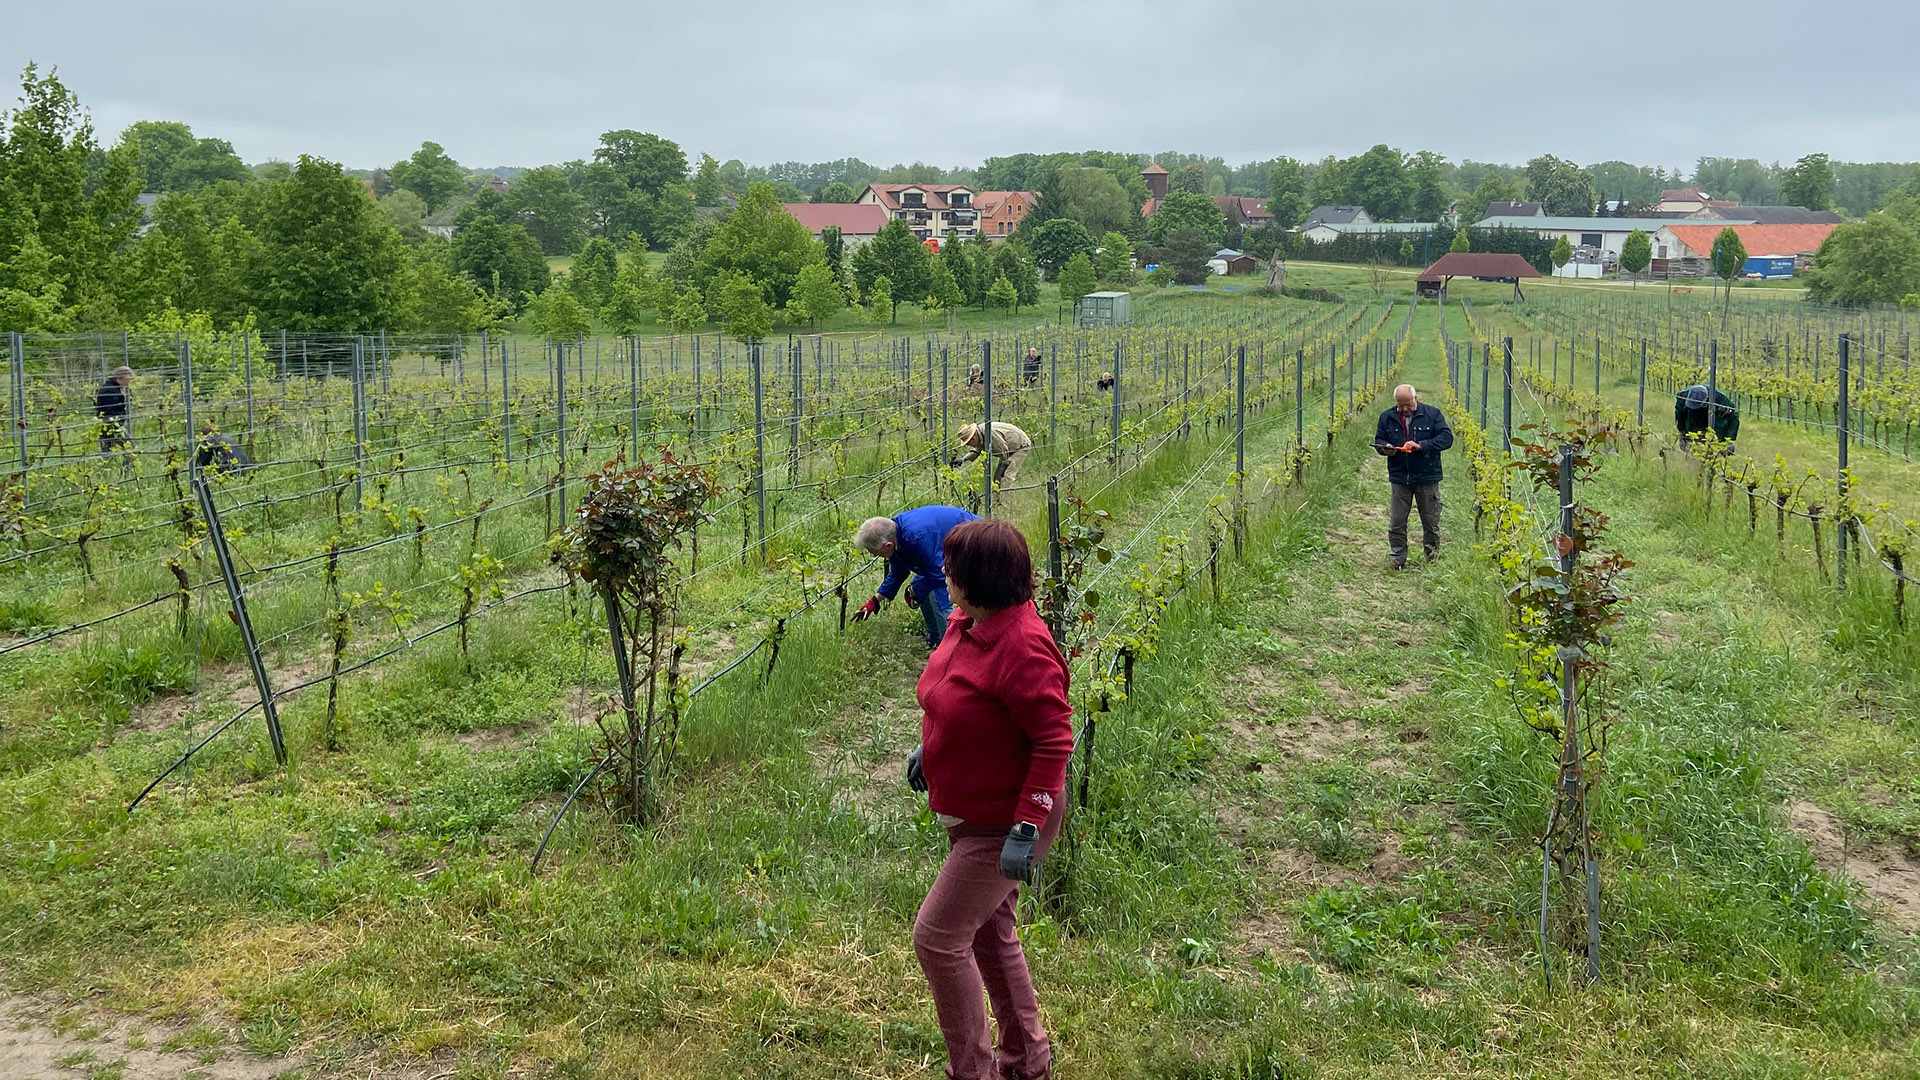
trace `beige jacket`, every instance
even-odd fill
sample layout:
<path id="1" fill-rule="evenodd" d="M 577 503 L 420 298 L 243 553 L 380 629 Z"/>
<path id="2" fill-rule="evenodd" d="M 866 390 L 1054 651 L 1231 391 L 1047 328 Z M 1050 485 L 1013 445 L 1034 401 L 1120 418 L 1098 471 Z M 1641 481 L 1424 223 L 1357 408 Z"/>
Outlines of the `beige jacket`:
<path id="1" fill-rule="evenodd" d="M 997 421 L 992 423 L 992 448 L 995 458 L 1004 458 L 1016 452 L 1032 450 L 1032 439 L 1023 430 L 1009 423 Z M 963 445 L 972 437 L 976 437 L 983 425 L 971 424 L 961 428 L 958 433 Z M 980 456 L 983 450 L 969 446 L 962 462 L 969 462 Z"/>

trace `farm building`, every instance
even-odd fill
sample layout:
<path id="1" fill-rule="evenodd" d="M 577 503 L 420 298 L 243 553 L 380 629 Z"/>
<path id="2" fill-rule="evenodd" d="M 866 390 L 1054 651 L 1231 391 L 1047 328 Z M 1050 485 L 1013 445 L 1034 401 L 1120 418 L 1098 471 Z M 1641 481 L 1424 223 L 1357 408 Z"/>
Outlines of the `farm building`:
<path id="1" fill-rule="evenodd" d="M 1676 218 L 1611 218 L 1556 216 L 1521 216 L 1499 217 L 1488 216 L 1475 224 L 1482 229 L 1513 228 L 1535 231 L 1544 239 L 1555 240 L 1565 237 L 1585 263 L 1601 266 L 1615 263 L 1626 237 L 1636 230 L 1647 233 L 1653 240 L 1655 258 L 1669 257 L 1659 248 L 1662 242 L 1656 234 L 1665 227 L 1676 224 Z"/>
<path id="2" fill-rule="evenodd" d="M 1816 211 L 1796 206 L 1743 206 L 1729 207 L 1711 206 L 1686 216 L 1683 221 L 1722 221 L 1737 220 L 1762 225 L 1839 224 L 1843 219 L 1836 211 Z"/>
<path id="3" fill-rule="evenodd" d="M 879 205 L 854 203 L 850 204 L 828 203 L 787 203 L 782 206 L 796 218 L 819 240 L 827 227 L 838 227 L 848 249 L 857 247 L 873 239 L 889 220 L 888 212 Z"/>
<path id="4" fill-rule="evenodd" d="M 1120 326 L 1130 323 L 1131 311 L 1131 293 L 1124 291 L 1109 291 L 1086 294 L 1076 302 L 1076 313 L 1078 324 L 1082 327 Z"/>
<path id="5" fill-rule="evenodd" d="M 1520 297 L 1519 279 L 1542 276 L 1523 256 L 1510 253 L 1450 253 L 1442 256 L 1419 275 L 1415 286 L 1420 296 L 1442 296 L 1452 277 L 1469 277 L 1479 280 L 1513 283 L 1516 297 Z"/>
<path id="6" fill-rule="evenodd" d="M 1732 227 L 1738 236 L 1749 255 L 1794 256 L 1803 262 L 1811 257 L 1837 225 L 1831 224 L 1766 225 L 1684 221 L 1667 223 L 1652 237 L 1656 258 L 1667 259 L 1669 274 L 1710 275 L 1714 240 L 1724 228 Z"/>

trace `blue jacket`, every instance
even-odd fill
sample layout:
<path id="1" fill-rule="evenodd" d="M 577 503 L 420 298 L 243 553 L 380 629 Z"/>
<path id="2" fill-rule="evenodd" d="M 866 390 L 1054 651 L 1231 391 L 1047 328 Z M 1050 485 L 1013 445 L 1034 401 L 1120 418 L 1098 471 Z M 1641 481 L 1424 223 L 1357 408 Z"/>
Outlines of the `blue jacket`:
<path id="1" fill-rule="evenodd" d="M 1388 475 L 1391 482 L 1406 485 L 1418 485 L 1439 482 L 1442 478 L 1441 453 L 1453 445 L 1453 434 L 1441 411 L 1434 406 L 1421 401 L 1404 429 L 1396 407 L 1388 408 L 1379 417 L 1374 445 L 1377 451 L 1387 457 Z M 1410 439 L 1421 444 L 1421 449 L 1412 453 L 1388 452 L 1387 447 L 1396 447 Z"/>
<path id="2" fill-rule="evenodd" d="M 977 520 L 977 516 L 957 507 L 942 505 L 929 505 L 905 511 L 893 518 L 897 528 L 896 552 L 889 561 L 887 575 L 877 589 L 878 594 L 891 601 L 910 574 L 917 577 L 910 599 L 916 599 L 946 587 L 942 547 L 946 533 L 961 523 Z"/>

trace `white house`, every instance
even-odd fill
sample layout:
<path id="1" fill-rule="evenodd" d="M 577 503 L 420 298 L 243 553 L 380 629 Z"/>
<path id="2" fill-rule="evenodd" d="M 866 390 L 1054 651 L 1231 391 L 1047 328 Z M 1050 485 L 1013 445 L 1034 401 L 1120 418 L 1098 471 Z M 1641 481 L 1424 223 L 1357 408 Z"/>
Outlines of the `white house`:
<path id="1" fill-rule="evenodd" d="M 1320 222 L 1301 227 L 1300 232 L 1303 237 L 1316 243 L 1327 243 L 1344 234 L 1394 233 L 1406 234 L 1411 238 L 1418 238 L 1430 233 L 1437 227 L 1437 223 L 1425 222 L 1399 223 L 1383 223 L 1370 221 L 1343 224 Z"/>

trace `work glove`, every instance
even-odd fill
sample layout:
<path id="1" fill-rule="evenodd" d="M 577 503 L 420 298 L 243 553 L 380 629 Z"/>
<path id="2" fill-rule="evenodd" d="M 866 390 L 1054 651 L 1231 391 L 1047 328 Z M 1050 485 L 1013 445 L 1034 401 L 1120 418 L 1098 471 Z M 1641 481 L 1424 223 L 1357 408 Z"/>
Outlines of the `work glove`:
<path id="1" fill-rule="evenodd" d="M 962 459 L 958 457 L 953 457 L 948 462 L 948 468 L 958 469 L 963 463 Z"/>
<path id="2" fill-rule="evenodd" d="M 1004 843 L 1000 858 L 1000 869 L 1004 878 L 1027 883 L 1032 883 L 1035 866 L 1034 850 L 1038 837 L 1039 830 L 1034 824 L 1022 822 L 1013 827 Z"/>
<path id="3" fill-rule="evenodd" d="M 853 619 L 857 622 L 864 622 L 877 614 L 881 603 L 881 598 L 877 594 L 868 600 L 855 612 Z"/>
<path id="4" fill-rule="evenodd" d="M 928 793 L 929 787 L 922 768 L 923 747 L 917 746 L 910 754 L 907 760 L 905 776 L 907 786 L 913 791 L 921 793 Z"/>

